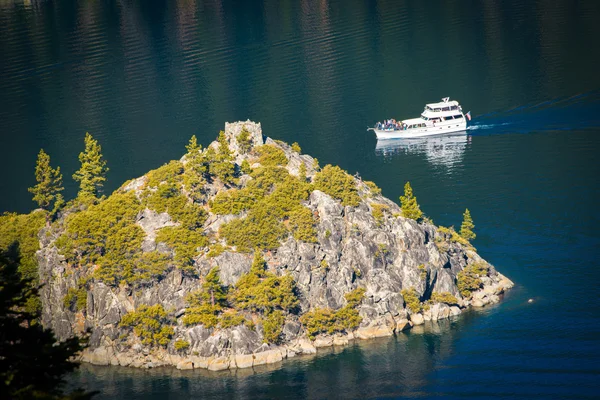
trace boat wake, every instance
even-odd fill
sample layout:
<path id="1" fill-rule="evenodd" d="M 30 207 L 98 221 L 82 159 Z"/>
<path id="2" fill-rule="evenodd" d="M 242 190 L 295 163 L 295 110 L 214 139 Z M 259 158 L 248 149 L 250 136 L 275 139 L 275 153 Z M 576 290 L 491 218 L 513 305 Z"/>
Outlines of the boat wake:
<path id="1" fill-rule="evenodd" d="M 545 131 L 563 131 L 592 129 L 600 127 L 600 89 L 572 96 L 557 98 L 537 103 L 517 106 L 504 111 L 495 112 L 477 116 L 467 129 L 471 134 L 480 135 L 506 133 L 525 133 Z"/>

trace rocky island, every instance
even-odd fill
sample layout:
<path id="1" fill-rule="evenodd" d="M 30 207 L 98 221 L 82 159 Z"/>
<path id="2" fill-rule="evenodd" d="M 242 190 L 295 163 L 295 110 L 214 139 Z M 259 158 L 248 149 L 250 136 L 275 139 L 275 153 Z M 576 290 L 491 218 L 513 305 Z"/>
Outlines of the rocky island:
<path id="1" fill-rule="evenodd" d="M 59 339 L 89 333 L 89 345 L 81 359 L 94 364 L 151 367 L 171 365 L 181 369 L 206 368 L 212 370 L 249 367 L 274 362 L 300 354 L 314 354 L 319 347 L 345 345 L 350 341 L 392 335 L 428 321 L 454 317 L 469 307 L 482 307 L 497 300 L 513 283 L 478 255 L 468 239 L 449 228 L 441 227 L 382 196 L 379 188 L 330 165 L 321 168 L 316 159 L 301 153 L 300 147 L 264 137 L 260 124 L 249 121 L 226 124 L 218 139 L 203 150 L 193 136 L 183 157 L 124 184 L 108 197 L 96 198 L 81 196 L 62 207 L 51 220 L 40 210 L 27 216 L 5 215 L 0 224 L 5 227 L 24 217 L 35 229 L 22 249 L 30 272 L 35 268 L 40 281 L 41 319 L 44 326 L 52 328 Z"/>

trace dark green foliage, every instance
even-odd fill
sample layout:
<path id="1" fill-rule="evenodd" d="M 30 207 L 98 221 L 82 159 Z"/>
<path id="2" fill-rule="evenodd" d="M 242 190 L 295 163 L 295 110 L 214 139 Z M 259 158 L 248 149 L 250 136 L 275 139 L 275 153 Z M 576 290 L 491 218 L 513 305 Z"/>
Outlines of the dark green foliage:
<path id="1" fill-rule="evenodd" d="M 268 145 L 266 144 L 255 148 L 255 152 L 259 155 L 258 162 L 264 167 L 287 166 L 288 160 L 283 150 L 273 145 Z"/>
<path id="2" fill-rule="evenodd" d="M 64 203 L 63 196 L 59 193 L 65 189 L 62 186 L 62 176 L 59 166 L 55 169 L 50 166 L 50 157 L 41 149 L 36 162 L 35 175 L 37 184 L 33 187 L 28 189 L 33 195 L 33 200 L 43 209 L 47 211 L 57 211 Z M 49 223 L 50 214 L 47 214 L 47 222 Z"/>
<path id="3" fill-rule="evenodd" d="M 419 296 L 414 287 L 409 288 L 401 290 L 401 294 L 408 309 L 413 313 L 418 313 L 423 310 L 423 307 L 420 300 Z"/>
<path id="4" fill-rule="evenodd" d="M 193 272 L 193 265 L 194 259 L 199 253 L 199 249 L 208 245 L 208 240 L 204 234 L 197 231 L 193 231 L 181 226 L 167 227 L 157 230 L 156 238 L 156 242 L 164 242 L 170 247 L 174 249 L 175 253 L 174 260 L 177 267 L 189 272 Z"/>
<path id="5" fill-rule="evenodd" d="M 438 229 L 438 233 L 442 235 L 444 239 L 449 240 L 454 243 L 458 243 L 467 246 L 471 247 L 469 241 L 464 238 L 457 233 L 454 229 L 454 227 L 447 228 L 439 225 Z"/>
<path id="6" fill-rule="evenodd" d="M 461 296 L 467 299 L 471 297 L 472 292 L 479 290 L 483 285 L 483 284 L 480 278 L 488 275 L 488 268 L 486 264 L 482 262 L 470 264 L 457 274 L 457 285 Z"/>
<path id="7" fill-rule="evenodd" d="M 298 305 L 298 300 L 295 293 L 295 283 L 292 277 L 288 275 L 279 277 L 265 269 L 265 262 L 260 253 L 256 252 L 251 269 L 248 274 L 243 275 L 238 281 L 230 294 L 230 302 L 238 309 L 242 309 L 251 311 L 262 312 L 267 314 L 274 310 L 279 310 L 290 311 Z"/>
<path id="8" fill-rule="evenodd" d="M 106 179 L 105 175 L 110 170 L 106 167 L 106 163 L 101 153 L 101 147 L 95 139 L 86 131 L 85 141 L 85 147 L 84 151 L 80 153 L 79 158 L 81 165 L 80 169 L 73 175 L 73 179 L 79 182 L 80 188 L 78 196 L 80 199 L 87 202 L 97 197 L 100 193 Z"/>
<path id="9" fill-rule="evenodd" d="M 218 178 L 224 183 L 227 184 L 232 185 L 236 183 L 235 174 L 235 168 L 231 151 L 226 137 L 223 131 L 220 131 L 217 140 L 219 144 L 218 149 L 216 152 L 212 147 L 208 149 L 204 155 L 205 162 L 208 167 L 209 174 Z"/>
<path id="10" fill-rule="evenodd" d="M 252 172 L 252 179 L 244 189 L 234 189 L 218 194 L 212 204 L 212 211 L 221 214 L 236 214 L 244 210 L 248 211 L 247 217 L 234 220 L 221 226 L 220 233 L 227 241 L 229 245 L 236 246 L 239 251 L 246 251 L 253 249 L 273 249 L 279 247 L 281 240 L 291 233 L 299 240 L 313 242 L 317 239 L 314 229 L 314 217 L 300 202 L 307 199 L 310 191 L 310 185 L 291 175 L 282 167 L 261 167 Z"/>
<path id="11" fill-rule="evenodd" d="M 303 182 L 307 182 L 308 178 L 307 177 L 307 170 L 306 166 L 304 162 L 301 162 L 298 172 L 298 176 L 302 183 Z"/>
<path id="12" fill-rule="evenodd" d="M 213 258 L 218 256 L 224 252 L 227 248 L 220 243 L 217 243 L 210 245 L 208 253 L 205 255 L 209 258 Z"/>
<path id="13" fill-rule="evenodd" d="M 37 261 L 35 254 L 39 248 L 39 243 L 38 234 L 40 230 L 44 225 L 46 213 L 39 211 L 35 211 L 29 214 L 20 214 L 8 213 L 0 216 L 0 251 L 6 251 L 14 244 L 18 244 L 21 255 L 21 259 L 19 265 L 19 272 L 22 277 L 34 287 L 38 286 L 39 280 Z M 41 302 L 37 294 L 33 294 L 27 297 L 26 304 L 26 311 L 31 314 L 38 315 L 41 311 Z"/>
<path id="14" fill-rule="evenodd" d="M 463 221 L 461 225 L 460 232 L 461 237 L 467 240 L 472 240 L 476 238 L 476 235 L 473 230 L 475 226 L 472 219 L 471 215 L 468 209 L 466 209 L 463 215 Z"/>
<path id="15" fill-rule="evenodd" d="M 159 213 L 166 212 L 171 216 L 173 220 L 180 223 L 186 228 L 192 230 L 200 228 L 206 220 L 207 216 L 206 211 L 199 205 L 188 200 L 179 190 L 175 185 L 168 184 L 164 184 L 159 186 L 155 192 L 150 192 L 145 200 L 145 203 L 147 207 Z"/>
<path id="16" fill-rule="evenodd" d="M 75 360 L 77 355 L 83 349 L 85 342 L 76 337 L 61 342 L 57 341 L 52 331 L 34 322 L 38 315 L 29 313 L 26 309 L 29 297 L 39 297 L 31 279 L 21 279 L 19 272 L 19 251 L 16 245 L 0 252 L 0 397 L 8 399 L 90 399 L 93 394 L 78 390 L 67 394 L 64 389 L 67 383 L 64 376 L 73 372 L 79 365 Z"/>
<path id="17" fill-rule="evenodd" d="M 364 181 L 364 183 L 368 186 L 370 190 L 373 195 L 377 195 L 381 194 L 381 190 L 374 182 L 370 181 Z"/>
<path id="18" fill-rule="evenodd" d="M 252 171 L 252 169 L 249 163 L 245 158 L 240 165 L 240 170 L 242 174 L 250 174 Z"/>
<path id="19" fill-rule="evenodd" d="M 224 329 L 248 323 L 244 316 L 240 314 L 235 311 L 230 311 L 222 313 L 219 319 L 219 326 Z"/>
<path id="20" fill-rule="evenodd" d="M 237 138 L 237 139 L 241 154 L 248 153 L 250 150 L 252 146 L 251 140 L 249 135 L 250 135 L 249 131 L 244 127 L 243 127 L 240 133 Z"/>
<path id="21" fill-rule="evenodd" d="M 431 295 L 430 301 L 433 303 L 444 303 L 450 305 L 455 305 L 459 304 L 457 298 L 448 292 L 433 292 Z"/>
<path id="22" fill-rule="evenodd" d="M 323 169 L 316 174 L 314 178 L 314 188 L 328 194 L 332 197 L 341 201 L 342 205 L 356 207 L 360 202 L 360 197 L 359 197 L 354 178 L 349 175 L 339 167 L 330 165 L 326 165 Z"/>
<path id="23" fill-rule="evenodd" d="M 172 324 L 172 320 L 161 304 L 157 304 L 152 306 L 142 305 L 136 310 L 125 315 L 119 324 L 124 327 L 132 327 L 135 333 L 141 340 L 144 345 L 166 347 L 170 341 L 174 333 Z"/>
<path id="24" fill-rule="evenodd" d="M 404 196 L 400 197 L 402 213 L 403 217 L 412 219 L 418 221 L 422 218 L 423 214 L 417 202 L 417 200 L 413 193 L 412 189 L 409 182 L 406 182 L 404 189 Z"/>
<path id="25" fill-rule="evenodd" d="M 183 164 L 179 161 L 174 160 L 154 170 L 149 171 L 146 175 L 147 176 L 146 187 L 158 187 L 164 182 L 172 184 L 180 180 L 180 175 L 182 175 L 184 171 Z"/>
<path id="26" fill-rule="evenodd" d="M 381 226 L 383 224 L 384 218 L 384 213 L 389 211 L 389 207 L 387 205 L 381 204 L 371 204 L 372 214 L 375 219 L 377 226 Z"/>
<path id="27" fill-rule="evenodd" d="M 188 304 L 183 319 L 184 325 L 192 325 L 201 324 L 208 328 L 215 327 L 219 321 L 218 315 L 227 304 L 227 295 L 226 288 L 222 286 L 219 276 L 219 268 L 214 266 L 204 278 L 201 290 L 189 294 L 186 298 Z"/>
<path id="28" fill-rule="evenodd" d="M 74 311 L 85 311 L 87 306 L 87 291 L 85 287 L 81 287 L 79 288 L 69 288 L 67 293 L 63 299 L 63 304 L 65 308 Z"/>
<path id="29" fill-rule="evenodd" d="M 348 304 L 334 312 L 334 310 L 318 308 L 308 312 L 301 316 L 300 320 L 305 327 L 308 335 L 310 339 L 314 339 L 318 334 L 323 333 L 333 334 L 337 332 L 347 332 L 359 326 L 362 319 L 359 314 L 357 308 L 364 297 L 365 289 L 358 288 L 344 295 Z"/>
<path id="30" fill-rule="evenodd" d="M 264 342 L 276 344 L 280 342 L 281 335 L 285 321 L 285 315 L 280 311 L 272 311 L 265 316 L 267 317 L 263 319 L 263 338 Z"/>

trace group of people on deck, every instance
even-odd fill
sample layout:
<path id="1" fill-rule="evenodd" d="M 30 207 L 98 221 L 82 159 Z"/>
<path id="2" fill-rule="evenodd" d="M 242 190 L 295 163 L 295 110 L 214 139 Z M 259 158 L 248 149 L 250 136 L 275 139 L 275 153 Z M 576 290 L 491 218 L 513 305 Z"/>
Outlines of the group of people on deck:
<path id="1" fill-rule="evenodd" d="M 406 125 L 401 122 L 394 119 L 388 119 L 381 122 L 377 122 L 376 127 L 377 129 L 382 130 L 406 130 Z"/>

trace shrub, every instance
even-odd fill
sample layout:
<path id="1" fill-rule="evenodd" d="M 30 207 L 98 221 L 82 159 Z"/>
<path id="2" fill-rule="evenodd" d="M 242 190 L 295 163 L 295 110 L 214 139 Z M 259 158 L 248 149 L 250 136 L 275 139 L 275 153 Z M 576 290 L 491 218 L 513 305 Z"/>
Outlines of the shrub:
<path id="1" fill-rule="evenodd" d="M 414 287 L 409 288 L 401 290 L 401 294 L 408 309 L 413 313 L 417 313 L 422 312 L 423 308 L 418 295 Z"/>
<path id="2" fill-rule="evenodd" d="M 69 288 L 66 294 L 63 299 L 63 304 L 65 308 L 74 311 L 84 311 L 87 307 L 87 290 L 83 287 L 79 288 Z"/>
<path id="3" fill-rule="evenodd" d="M 147 179 L 146 183 L 146 187 L 158 187 L 161 183 L 166 182 L 173 182 L 180 178 L 184 171 L 183 164 L 179 161 L 174 160 L 156 169 L 151 171 L 146 174 Z"/>
<path id="4" fill-rule="evenodd" d="M 263 320 L 263 341 L 266 343 L 279 343 L 281 335 L 285 321 L 285 317 L 281 311 L 271 311 Z"/>
<path id="5" fill-rule="evenodd" d="M 188 306 L 185 310 L 185 314 L 182 321 L 186 325 L 191 325 L 202 324 L 207 328 L 216 327 L 219 321 L 218 315 L 227 304 L 227 289 L 221 284 L 219 276 L 219 267 L 214 267 L 209 272 L 204 279 L 201 290 L 188 294 L 186 298 Z"/>
<path id="6" fill-rule="evenodd" d="M 347 206 L 357 206 L 360 202 L 354 178 L 349 175 L 340 168 L 336 166 L 326 165 L 323 169 L 316 174 L 314 178 L 314 188 L 328 194 L 332 197 L 341 201 L 342 205 Z"/>
<path id="7" fill-rule="evenodd" d="M 388 211 L 389 209 L 388 205 L 382 204 L 371 204 L 372 214 L 376 222 L 377 226 L 381 226 L 383 224 L 384 218 L 384 213 Z"/>
<path id="8" fill-rule="evenodd" d="M 454 243 L 458 243 L 465 246 L 472 247 L 468 241 L 457 233 L 452 226 L 448 228 L 439 225 L 438 229 L 438 233 L 442 234 L 445 240 L 449 238 L 450 241 Z"/>
<path id="9" fill-rule="evenodd" d="M 253 311 L 259 311 L 267 314 L 274 310 L 292 311 L 299 303 L 298 299 L 295 293 L 295 282 L 290 275 L 279 277 L 265 269 L 266 263 L 259 252 L 255 252 L 253 263 L 250 271 L 246 274 L 242 275 L 234 287 L 230 294 L 230 300 L 236 308 Z"/>
<path id="10" fill-rule="evenodd" d="M 300 145 L 297 142 L 293 142 L 295 143 L 292 143 L 291 147 L 294 152 L 301 153 L 301 149 Z"/>
<path id="11" fill-rule="evenodd" d="M 307 199 L 310 191 L 310 185 L 291 175 L 284 168 L 271 166 L 258 168 L 251 173 L 253 178 L 245 188 L 238 190 L 234 189 L 218 194 L 212 204 L 212 212 L 223 213 L 238 213 L 244 210 L 249 211 L 245 217 L 233 220 L 221 226 L 219 233 L 227 242 L 231 246 L 236 246 L 239 251 L 248 251 L 252 249 L 274 249 L 279 247 L 281 241 L 291 233 L 296 239 L 311 242 L 316 241 L 316 233 L 314 229 L 314 218 L 311 213 L 301 202 Z"/>
<path id="12" fill-rule="evenodd" d="M 464 269 L 457 274 L 457 284 L 460 294 L 465 298 L 470 298 L 472 293 L 473 292 L 478 290 L 484 285 L 479 277 L 487 276 L 488 272 L 488 268 L 486 264 L 482 262 L 479 262 L 467 265 Z"/>
<path id="13" fill-rule="evenodd" d="M 308 312 L 301 316 L 300 320 L 307 330 L 308 337 L 312 340 L 320 333 L 326 333 L 330 334 L 347 331 L 358 327 L 362 320 L 356 308 L 361 304 L 366 289 L 358 288 L 344 295 L 348 303 L 345 306 L 335 312 L 329 309 L 318 308 Z"/>
<path id="14" fill-rule="evenodd" d="M 252 169 L 249 163 L 245 158 L 240 165 L 240 170 L 242 174 L 250 174 L 252 171 Z"/>
<path id="15" fill-rule="evenodd" d="M 458 302 L 457 298 L 448 292 L 433 292 L 430 299 L 432 303 L 444 303 L 450 305 L 456 305 L 459 303 Z"/>
<path id="16" fill-rule="evenodd" d="M 172 321 L 164 309 L 162 305 L 158 304 L 153 306 L 142 305 L 136 310 L 125 315 L 121 320 L 120 325 L 126 327 L 132 327 L 136 335 L 141 339 L 143 344 L 145 345 L 166 347 L 174 333 L 174 329 L 171 325 Z"/>
<path id="17" fill-rule="evenodd" d="M 215 243 L 209 247 L 209 250 L 206 256 L 209 258 L 213 258 L 218 256 L 223 253 L 226 249 L 227 248 L 220 243 Z"/>
<path id="18" fill-rule="evenodd" d="M 381 190 L 374 182 L 370 181 L 364 181 L 364 182 L 370 190 L 373 195 L 377 195 L 381 194 Z"/>
<path id="19" fill-rule="evenodd" d="M 259 155 L 258 162 L 263 166 L 286 166 L 288 162 L 287 158 L 284 151 L 278 147 L 271 145 L 266 144 L 255 148 L 256 153 Z"/>
<path id="20" fill-rule="evenodd" d="M 189 348 L 190 347 L 190 343 L 188 341 L 184 340 L 176 340 L 174 344 L 174 347 L 176 351 L 183 351 Z"/>
<path id="21" fill-rule="evenodd" d="M 167 212 L 172 217 L 175 222 L 178 222 L 185 227 L 192 230 L 200 228 L 206 220 L 207 216 L 206 211 L 199 205 L 188 200 L 179 190 L 175 185 L 166 185 L 162 184 L 156 192 L 145 193 L 145 206 L 159 213 Z"/>
<path id="22" fill-rule="evenodd" d="M 180 226 L 170 227 L 172 226 L 159 229 L 156 234 L 156 242 L 163 242 L 175 250 L 174 260 L 177 266 L 185 271 L 192 272 L 193 270 L 192 266 L 194 262 L 194 258 L 199 254 L 198 249 L 208 245 L 208 240 L 205 235 L 197 231 L 192 231 Z"/>
<path id="23" fill-rule="evenodd" d="M 247 321 L 244 316 L 234 311 L 232 312 L 224 312 L 221 316 L 219 322 L 219 326 L 224 329 L 232 327 L 241 325 L 247 323 Z"/>

